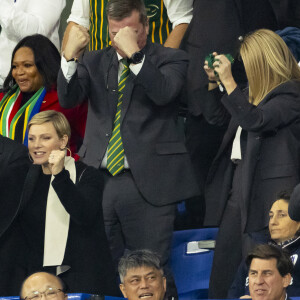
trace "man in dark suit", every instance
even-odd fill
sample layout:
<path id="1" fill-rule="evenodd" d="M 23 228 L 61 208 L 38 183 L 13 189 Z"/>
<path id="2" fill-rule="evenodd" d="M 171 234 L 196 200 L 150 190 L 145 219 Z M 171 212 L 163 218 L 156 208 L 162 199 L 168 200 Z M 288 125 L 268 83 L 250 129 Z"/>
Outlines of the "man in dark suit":
<path id="1" fill-rule="evenodd" d="M 4 169 L 9 166 L 9 167 L 13 167 L 18 166 L 18 165 L 28 161 L 29 159 L 28 153 L 28 149 L 25 146 L 14 141 L 1 135 L 0 136 L 0 171 L 1 169 L 0 175 L 1 175 Z"/>
<path id="2" fill-rule="evenodd" d="M 141 0 L 110 0 L 107 6 L 109 30 L 112 46 L 100 51 L 84 53 L 78 64 L 71 60 L 77 56 L 89 39 L 88 33 L 78 25 L 71 30 L 69 40 L 65 48 L 58 80 L 58 92 L 61 106 L 68 108 L 74 106 L 88 98 L 89 108 L 85 139 L 79 154 L 87 164 L 101 168 L 106 179 L 103 200 L 104 219 L 108 236 L 110 240 L 113 255 L 116 259 L 123 254 L 124 248 L 130 249 L 147 248 L 158 252 L 162 257 L 162 263 L 166 264 L 171 242 L 175 209 L 175 203 L 198 194 L 198 190 L 187 151 L 176 130 L 176 120 L 178 109 L 177 97 L 182 87 L 187 67 L 187 56 L 180 50 L 170 49 L 147 41 L 148 22 L 144 5 Z M 129 59 L 129 66 L 123 66 L 122 58 Z M 128 76 L 123 78 L 128 70 Z M 117 158 L 111 159 L 117 153 Z"/>
<path id="3" fill-rule="evenodd" d="M 10 214 L 10 205 L 13 205 L 18 202 L 14 199 L 19 199 L 22 188 L 19 184 L 19 176 L 26 175 L 28 165 L 30 164 L 28 153 L 28 149 L 23 145 L 1 135 L 0 136 L 0 211 L 5 212 L 5 214 Z M 20 244 L 17 243 L 10 237 L 15 233 L 9 229 L 5 235 L 0 229 L 0 260 L 1 270 L 7 275 L 3 276 L 0 276 L 0 295 L 7 296 L 19 290 L 20 284 L 24 278 L 20 267 L 16 273 L 15 263 L 21 257 Z M 7 256 L 8 251 L 14 251 L 18 250 L 15 256 L 11 255 Z M 0 228 L 5 220 L 2 218 L 0 222 Z M 2 247 L 5 243 L 6 247 Z M 14 277 L 14 281 L 10 279 Z"/>

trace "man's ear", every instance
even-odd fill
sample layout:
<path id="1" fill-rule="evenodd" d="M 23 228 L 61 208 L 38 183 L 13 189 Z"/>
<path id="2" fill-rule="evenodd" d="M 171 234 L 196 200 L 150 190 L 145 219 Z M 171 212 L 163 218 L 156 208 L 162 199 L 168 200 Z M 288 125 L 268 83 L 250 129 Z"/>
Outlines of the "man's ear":
<path id="1" fill-rule="evenodd" d="M 166 293 L 166 277 L 163 277 L 163 282 L 164 290 Z"/>
<path id="2" fill-rule="evenodd" d="M 125 299 L 126 298 L 127 298 L 126 290 L 124 284 L 121 283 L 119 286 L 122 293 Z"/>
<path id="3" fill-rule="evenodd" d="M 145 26 L 147 36 L 148 34 L 149 36 L 149 17 L 147 17 L 147 22 Z"/>
<path id="4" fill-rule="evenodd" d="M 286 274 L 283 278 L 283 284 L 284 288 L 288 287 L 290 284 L 292 277 L 290 273 Z"/>

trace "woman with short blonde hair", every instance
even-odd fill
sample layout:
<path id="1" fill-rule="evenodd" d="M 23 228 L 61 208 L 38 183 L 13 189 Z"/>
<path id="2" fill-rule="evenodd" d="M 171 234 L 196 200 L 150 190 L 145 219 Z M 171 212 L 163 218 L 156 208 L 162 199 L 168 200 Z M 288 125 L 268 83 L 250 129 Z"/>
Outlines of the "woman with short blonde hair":
<path id="1" fill-rule="evenodd" d="M 38 271 L 44 271 L 59 275 L 68 287 L 68 292 L 79 292 L 95 294 L 115 295 L 117 291 L 114 269 L 104 228 L 101 203 L 104 182 L 102 176 L 98 170 L 81 162 L 75 162 L 71 156 L 66 156 L 66 149 L 71 133 L 70 126 L 66 118 L 62 113 L 53 110 L 49 110 L 35 114 L 28 123 L 28 147 L 30 157 L 33 163 L 30 167 L 27 175 L 19 175 L 24 170 L 18 170 L 16 177 L 20 179 L 17 185 L 22 192 L 20 196 L 13 199 L 7 199 L 6 210 L 1 210 L 0 239 L 0 253 L 6 252 L 6 256 L 15 255 L 15 252 L 4 251 L 5 247 L 10 247 L 3 241 L 2 237 L 10 233 L 10 238 L 25 250 L 21 252 L 25 257 L 22 261 L 20 266 L 15 262 L 16 266 L 10 266 L 12 270 L 19 269 L 26 270 L 25 276 Z M 11 190 L 17 188 L 8 180 L 9 184 L 5 188 L 8 195 L 12 195 Z"/>

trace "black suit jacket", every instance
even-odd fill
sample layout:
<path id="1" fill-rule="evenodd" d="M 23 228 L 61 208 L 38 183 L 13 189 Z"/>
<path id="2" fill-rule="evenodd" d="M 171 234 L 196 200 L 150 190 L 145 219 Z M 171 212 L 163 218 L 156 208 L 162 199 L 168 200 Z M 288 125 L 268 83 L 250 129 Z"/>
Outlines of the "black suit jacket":
<path id="1" fill-rule="evenodd" d="M 209 122 L 220 125 L 228 120 L 228 111 L 231 117 L 229 126 L 217 155 L 211 167 L 206 184 L 206 199 L 207 207 L 205 224 L 212 226 L 219 226 L 230 193 L 233 173 L 233 164 L 230 159 L 232 144 L 238 125 L 243 129 L 241 137 L 242 159 L 242 174 L 240 181 L 242 188 L 242 198 L 240 202 L 243 228 L 248 232 L 257 231 L 267 226 L 269 220 L 268 213 L 272 203 L 276 198 L 278 192 L 294 187 L 299 180 L 300 156 L 300 84 L 294 81 L 290 81 L 279 86 L 269 93 L 257 107 L 248 103 L 248 98 L 238 88 L 229 96 L 225 95 L 222 99 L 223 107 L 219 101 L 211 96 L 209 103 L 201 101 L 203 111 Z"/>
<path id="2" fill-rule="evenodd" d="M 176 99 L 182 87 L 186 72 L 187 64 L 187 57 L 183 51 L 166 48 L 157 44 L 148 43 L 144 49 L 145 59 L 141 70 L 136 77 L 132 72 L 124 92 L 121 117 L 121 132 L 124 148 L 134 180 L 145 199 L 154 205 L 160 206 L 186 199 L 197 194 L 198 190 L 186 148 L 177 131 L 176 125 L 178 106 Z M 58 80 L 58 91 L 60 104 L 66 108 L 73 107 L 88 97 L 89 106 L 85 137 L 82 148 L 78 151 L 84 162 L 95 167 L 99 167 L 106 151 L 112 130 L 112 126 L 117 107 L 118 65 L 116 51 L 112 48 L 107 48 L 101 51 L 85 53 L 80 62 L 77 71 L 68 84 L 60 70 Z"/>
<path id="3" fill-rule="evenodd" d="M 0 176 L 1 174 L 1 170 L 3 171 L 7 166 L 12 167 L 14 167 L 20 164 L 27 163 L 25 162 L 29 163 L 28 149 L 25 146 L 10 139 L 1 135 L 0 136 Z"/>

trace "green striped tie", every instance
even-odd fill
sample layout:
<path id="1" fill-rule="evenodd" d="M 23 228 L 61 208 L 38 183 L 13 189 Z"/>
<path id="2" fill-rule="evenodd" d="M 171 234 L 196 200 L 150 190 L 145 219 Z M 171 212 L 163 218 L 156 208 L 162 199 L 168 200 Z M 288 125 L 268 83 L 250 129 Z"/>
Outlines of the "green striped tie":
<path id="1" fill-rule="evenodd" d="M 118 97 L 117 110 L 114 121 L 112 136 L 110 140 L 108 145 L 107 162 L 107 168 L 110 173 L 114 176 L 120 173 L 124 168 L 124 150 L 120 131 L 121 109 L 122 104 L 123 100 L 123 91 L 125 87 L 128 77 L 130 73 L 129 64 L 127 59 L 122 59 L 121 62 L 123 64 L 124 68 L 120 76 L 118 87 Z"/>

